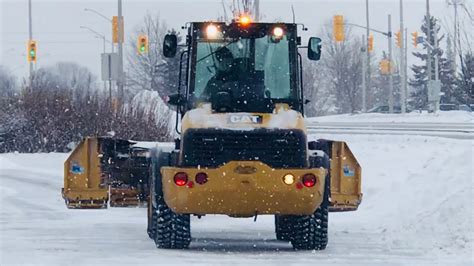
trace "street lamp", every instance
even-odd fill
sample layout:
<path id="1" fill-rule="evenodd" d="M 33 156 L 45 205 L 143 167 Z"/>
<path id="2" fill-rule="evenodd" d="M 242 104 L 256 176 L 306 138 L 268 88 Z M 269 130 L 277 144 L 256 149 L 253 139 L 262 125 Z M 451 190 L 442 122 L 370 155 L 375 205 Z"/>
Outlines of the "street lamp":
<path id="1" fill-rule="evenodd" d="M 112 24 L 112 19 L 110 19 L 106 16 L 99 12 L 93 9 L 87 8 L 85 8 L 84 11 L 87 12 L 91 12 L 106 20 L 107 21 Z M 115 44 L 111 43 L 111 53 L 114 53 L 114 45 Z"/>
<path id="2" fill-rule="evenodd" d="M 89 27 L 85 26 L 80 26 L 81 29 L 85 29 L 89 31 L 94 34 L 96 38 L 102 38 L 103 40 L 103 52 L 105 55 L 106 51 L 106 42 L 109 42 L 104 35 L 101 34 L 94 30 Z M 106 81 L 104 81 L 104 88 L 106 91 Z M 109 90 L 109 96 L 111 92 L 111 84 Z M 110 84 L 110 81 L 109 82 Z"/>
<path id="3" fill-rule="evenodd" d="M 99 12 L 93 9 L 85 8 L 84 11 L 86 11 L 94 13 L 101 17 L 110 22 L 112 22 L 112 20 L 107 17 Z"/>
<path id="4" fill-rule="evenodd" d="M 84 26 L 80 26 L 81 29 L 85 29 L 91 32 L 98 38 L 102 38 L 103 40 L 103 53 L 106 53 L 106 42 L 110 42 L 109 43 L 111 42 L 107 40 L 105 36 L 90 28 L 91 27 Z"/>

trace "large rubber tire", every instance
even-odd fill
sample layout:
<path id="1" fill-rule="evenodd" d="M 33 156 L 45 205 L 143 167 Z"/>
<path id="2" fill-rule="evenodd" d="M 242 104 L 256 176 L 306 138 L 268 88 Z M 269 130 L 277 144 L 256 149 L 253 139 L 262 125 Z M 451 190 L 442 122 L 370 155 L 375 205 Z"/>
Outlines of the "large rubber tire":
<path id="1" fill-rule="evenodd" d="M 291 239 L 293 230 L 291 222 L 291 216 L 289 216 L 275 215 L 275 227 L 276 239 L 282 241 L 290 241 Z"/>
<path id="2" fill-rule="evenodd" d="M 327 179 L 322 203 L 314 213 L 313 215 L 303 216 L 292 216 L 293 233 L 291 239 L 291 243 L 294 248 L 300 250 L 323 250 L 326 248 L 328 241 L 328 217 L 329 195 L 329 189 L 328 182 Z"/>
<path id="3" fill-rule="evenodd" d="M 158 151 L 155 155 L 152 156 L 150 167 L 151 167 L 151 175 L 150 177 L 152 180 L 150 188 L 151 207 L 149 216 L 151 220 L 149 223 L 149 235 L 153 236 L 155 243 L 158 248 L 173 249 L 185 249 L 189 247 L 191 241 L 190 224 L 190 215 L 176 214 L 169 208 L 164 200 L 162 188 L 162 183 L 160 169 L 163 166 L 170 166 L 170 161 L 169 154 Z"/>
<path id="4" fill-rule="evenodd" d="M 155 187 L 154 183 L 157 175 L 155 172 L 157 166 L 160 162 L 167 163 L 162 160 L 166 158 L 162 154 L 158 149 L 150 149 L 149 173 L 148 186 L 149 191 L 148 192 L 147 215 L 147 233 L 149 237 L 153 240 L 155 239 L 156 229 L 157 214 L 157 210 L 155 206 L 157 204 L 153 204 L 154 197 L 155 193 Z M 162 158 L 158 158 L 161 156 Z"/>
<path id="5" fill-rule="evenodd" d="M 190 215 L 184 215 L 175 213 L 163 202 L 158 205 L 157 219 L 157 227 L 155 237 L 155 243 L 158 248 L 173 249 L 185 249 L 189 247 L 191 241 L 190 226 Z"/>
<path id="6" fill-rule="evenodd" d="M 314 213 L 313 215 L 305 216 L 295 216 L 293 222 L 293 234 L 291 238 L 291 243 L 295 249 L 302 250 L 323 250 L 326 248 L 328 241 L 328 207 L 327 200 L 324 200 L 323 202 Z"/>

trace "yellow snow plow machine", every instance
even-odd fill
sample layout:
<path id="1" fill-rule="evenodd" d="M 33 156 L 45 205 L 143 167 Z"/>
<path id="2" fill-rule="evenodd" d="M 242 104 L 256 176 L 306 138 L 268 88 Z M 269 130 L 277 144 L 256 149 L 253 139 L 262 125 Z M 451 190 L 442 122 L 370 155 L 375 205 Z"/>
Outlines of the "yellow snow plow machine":
<path id="1" fill-rule="evenodd" d="M 328 242 L 328 211 L 356 211 L 362 199 L 361 186 L 361 166 L 345 142 L 326 140 L 309 141 L 304 119 L 304 106 L 309 102 L 304 99 L 301 49 L 307 49 L 308 59 L 318 61 L 321 54 L 321 38 L 310 38 L 307 47 L 301 47 L 301 38 L 297 34 L 298 24 L 276 23 L 254 23 L 242 20 L 236 20 L 229 24 L 218 22 L 196 22 L 187 24 L 188 32 L 185 45 L 177 45 L 177 35 L 169 34 L 164 37 L 163 54 L 167 57 L 175 57 L 180 48 L 179 85 L 176 94 L 169 97 L 169 104 L 177 107 L 176 128 L 180 136 L 171 147 L 158 144 L 154 148 L 139 147 L 132 141 L 109 138 L 86 138 L 72 153 L 66 162 L 63 196 L 69 208 L 106 208 L 109 201 L 111 207 L 140 205 L 146 200 L 148 211 L 148 233 L 158 248 L 184 249 L 189 247 L 191 240 L 190 215 L 223 214 L 232 217 L 255 217 L 259 215 L 274 215 L 276 236 L 278 240 L 290 241 L 295 249 L 325 249 Z"/>

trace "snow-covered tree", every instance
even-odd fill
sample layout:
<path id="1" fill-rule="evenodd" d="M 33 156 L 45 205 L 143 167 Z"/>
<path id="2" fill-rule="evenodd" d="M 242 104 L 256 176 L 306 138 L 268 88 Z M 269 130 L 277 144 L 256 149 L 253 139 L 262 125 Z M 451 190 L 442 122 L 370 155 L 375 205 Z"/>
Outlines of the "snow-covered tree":
<path id="1" fill-rule="evenodd" d="M 142 25 L 136 29 L 129 42 L 131 48 L 128 55 L 128 67 L 127 86 L 131 93 L 132 97 L 141 90 L 152 90 L 157 91 L 162 98 L 177 93 L 180 51 L 179 49 L 176 57 L 172 58 L 165 58 L 162 53 L 162 45 L 164 37 L 167 33 L 175 33 L 178 37 L 178 44 L 182 39 L 178 32 L 173 29 L 169 29 L 165 22 L 157 15 L 147 14 L 144 18 Z M 137 40 L 139 34 L 145 34 L 148 36 L 149 46 L 148 52 L 143 54 L 137 52 L 136 46 Z"/>
<path id="2" fill-rule="evenodd" d="M 441 103 L 453 103 L 457 102 L 457 95 L 460 93 L 458 89 L 456 75 L 455 77 L 455 72 L 453 60 L 454 56 L 454 52 L 452 49 L 452 44 L 451 39 L 448 35 L 446 42 L 447 46 L 446 53 L 446 57 L 440 58 L 439 67 L 439 77 L 442 85 L 441 90 L 443 94 L 441 97 Z"/>
<path id="3" fill-rule="evenodd" d="M 425 41 L 423 44 L 423 50 L 413 52 L 413 55 L 422 61 L 421 65 L 414 64 L 410 67 L 413 73 L 413 77 L 409 81 L 412 91 L 410 97 L 410 101 L 413 108 L 423 108 L 427 106 L 428 102 L 428 90 L 427 86 L 428 76 L 427 70 L 428 46 Z M 425 17 L 421 29 L 423 37 L 426 41 L 429 33 L 430 39 L 430 44 L 433 48 L 435 45 L 435 36 L 438 36 L 438 45 L 445 36 L 440 36 L 440 28 L 435 17 L 431 17 L 429 20 L 431 31 L 428 33 L 428 26 L 426 16 Z M 431 49 L 430 57 L 431 59 L 431 79 L 434 80 L 435 74 L 435 56 L 438 55 L 440 59 L 443 53 L 441 48 L 436 49 Z"/>
<path id="4" fill-rule="evenodd" d="M 313 62 L 303 58 L 303 76 L 304 96 L 305 100 L 310 100 L 310 102 L 305 105 L 306 114 L 305 115 L 310 117 L 314 116 L 318 116 L 330 114 L 335 112 L 334 108 L 334 104 L 335 100 L 329 89 L 331 85 L 327 77 L 325 69 L 320 62 Z"/>
<path id="5" fill-rule="evenodd" d="M 7 68 L 1 65 L 0 66 L 0 99 L 5 99 L 10 96 L 11 96 L 17 92 L 17 84 L 16 77 L 12 74 L 9 72 Z"/>
<path id="6" fill-rule="evenodd" d="M 445 56 L 440 44 L 436 52 L 433 48 L 431 51 L 431 72 L 431 79 L 434 80 L 435 76 L 435 57 L 438 56 L 438 69 L 439 79 L 441 83 L 441 91 L 443 94 L 440 101 L 443 103 L 457 103 L 457 100 L 459 92 L 455 75 L 454 64 L 452 60 L 454 57 L 454 52 L 452 49 L 452 42 L 449 35 L 446 42 L 447 51 Z M 409 83 L 412 88 L 411 101 L 414 108 L 422 108 L 426 106 L 428 99 L 427 82 L 428 78 L 426 62 L 427 58 L 427 45 L 423 43 L 423 52 L 415 52 L 412 54 L 423 62 L 422 65 L 413 65 L 411 68 L 413 72 L 413 77 Z M 440 34 L 440 27 L 436 18 L 431 17 L 431 25 L 430 42 L 431 46 L 435 47 L 435 36 L 438 36 L 438 43 L 439 45 L 445 36 Z M 427 28 L 426 19 L 425 19 L 421 29 L 424 34 L 424 39 L 427 40 Z"/>
<path id="7" fill-rule="evenodd" d="M 332 35 L 332 30 L 329 26 L 325 26 L 322 35 L 326 37 L 324 42 L 322 59 L 320 63 L 326 74 L 328 80 L 331 93 L 335 99 L 335 106 L 338 113 L 351 113 L 361 109 L 362 60 L 362 56 L 361 51 L 362 45 L 360 41 L 352 36 L 349 30 L 346 31 L 344 41 L 339 43 L 334 41 Z"/>
<path id="8" fill-rule="evenodd" d="M 463 55 L 461 63 L 461 72 L 459 76 L 458 84 L 460 93 L 457 96 L 458 102 L 466 104 L 474 104 L 474 54 L 471 52 L 467 52 Z"/>

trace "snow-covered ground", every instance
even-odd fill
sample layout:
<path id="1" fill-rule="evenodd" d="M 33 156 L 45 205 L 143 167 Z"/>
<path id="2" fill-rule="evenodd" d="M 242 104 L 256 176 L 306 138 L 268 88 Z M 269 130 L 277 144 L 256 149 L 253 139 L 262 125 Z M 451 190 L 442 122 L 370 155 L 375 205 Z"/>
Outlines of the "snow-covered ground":
<path id="1" fill-rule="evenodd" d="M 382 123 L 457 123 L 474 123 L 474 113 L 463 111 L 440 111 L 436 113 L 429 113 L 425 112 L 421 113 L 417 112 L 413 112 L 405 114 L 384 114 L 376 113 L 354 114 L 335 115 L 318 117 L 309 118 L 308 122 L 356 122 L 363 123 L 361 122 Z"/>
<path id="2" fill-rule="evenodd" d="M 364 198 L 359 210 L 355 212 L 330 214 L 329 245 L 325 251 L 294 251 L 289 244 L 275 240 L 272 216 L 260 216 L 255 224 L 252 219 L 239 219 L 222 216 L 208 216 L 192 220 L 193 241 L 189 250 L 158 250 L 146 234 L 146 208 L 119 208 L 103 210 L 67 210 L 60 193 L 63 181 L 63 163 L 67 154 L 0 154 L 0 265 L 28 264 L 33 265 L 129 265 L 156 264 L 169 265 L 182 264 L 221 265 L 225 264 L 258 265 L 270 264 L 295 265 L 473 265 L 473 189 L 473 142 L 469 140 L 460 140 L 430 137 L 408 136 L 347 135 L 335 136 L 320 135 L 316 137 L 346 139 L 363 166 L 363 186 Z"/>

